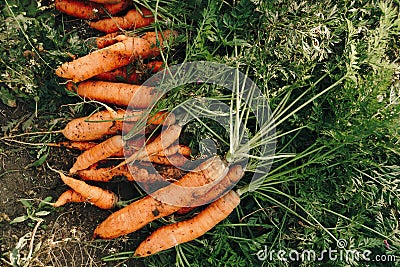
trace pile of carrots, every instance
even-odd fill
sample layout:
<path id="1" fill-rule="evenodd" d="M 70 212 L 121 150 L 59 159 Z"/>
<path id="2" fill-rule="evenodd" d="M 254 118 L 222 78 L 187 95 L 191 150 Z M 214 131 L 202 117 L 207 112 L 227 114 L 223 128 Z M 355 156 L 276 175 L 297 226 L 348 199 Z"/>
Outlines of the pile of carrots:
<path id="1" fill-rule="evenodd" d="M 70 189 L 61 194 L 53 206 L 58 207 L 70 202 L 85 202 L 90 203 L 102 209 L 115 209 L 120 207 L 119 197 L 113 192 L 91 184 L 84 181 L 109 182 L 114 176 L 124 176 L 127 180 L 137 182 L 152 193 L 114 212 L 94 230 L 95 238 L 111 239 L 134 232 L 152 221 L 175 213 L 183 214 L 196 207 L 203 206 L 202 210 L 191 219 L 161 227 L 154 232 L 139 245 L 135 252 L 135 256 L 147 256 L 199 237 L 225 218 L 239 205 L 240 199 L 237 193 L 228 189 L 243 176 L 244 169 L 239 165 L 230 166 L 218 156 L 204 159 L 200 165 L 187 172 L 180 171 L 179 166 L 190 166 L 191 149 L 178 143 L 182 128 L 175 120 L 173 115 L 163 110 L 147 118 L 146 111 L 160 95 L 152 88 L 139 85 L 139 73 L 128 71 L 134 63 L 143 60 L 150 60 L 160 55 L 164 42 L 172 39 L 178 34 L 174 31 L 148 32 L 139 37 L 120 33 L 122 31 L 135 29 L 149 25 L 155 20 L 153 14 L 145 8 L 133 8 L 129 0 L 94 0 L 90 1 L 70 0 L 56 0 L 55 5 L 58 10 L 69 15 L 89 20 L 89 26 L 108 34 L 97 38 L 97 49 L 88 54 L 61 65 L 55 71 L 56 75 L 67 80 L 66 88 L 84 98 L 103 103 L 107 108 L 87 116 L 71 120 L 61 132 L 67 140 L 56 145 L 84 151 L 76 158 L 68 176 L 59 171 L 62 180 Z M 122 137 L 138 124 L 144 118 L 145 123 L 141 126 L 140 134 L 126 140 Z M 152 72 L 157 72 L 164 67 L 162 61 L 150 61 L 143 66 Z M 146 132 L 154 132 L 157 126 L 163 127 L 162 133 L 150 138 L 144 138 Z M 167 167 L 156 173 L 149 167 L 150 162 Z M 115 158 L 120 159 L 115 165 L 108 163 Z M 204 203 L 212 203 L 205 207 Z"/>

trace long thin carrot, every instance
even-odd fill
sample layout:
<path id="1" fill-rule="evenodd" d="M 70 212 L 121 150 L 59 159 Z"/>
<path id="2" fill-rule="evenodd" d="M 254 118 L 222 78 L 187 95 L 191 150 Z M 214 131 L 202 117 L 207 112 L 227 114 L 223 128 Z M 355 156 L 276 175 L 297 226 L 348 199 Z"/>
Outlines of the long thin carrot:
<path id="1" fill-rule="evenodd" d="M 70 189 L 66 191 L 59 196 L 56 202 L 51 204 L 54 207 L 60 207 L 68 203 L 72 203 L 70 202 L 77 203 L 82 203 L 87 201 L 87 198 L 83 197 L 83 196 L 72 189 Z"/>
<path id="2" fill-rule="evenodd" d="M 182 128 L 179 124 L 174 124 L 169 126 L 158 136 L 154 140 L 154 141 L 146 145 L 144 149 L 141 149 L 134 153 L 129 157 L 118 165 L 120 166 L 131 162 L 136 160 L 146 158 L 149 154 L 149 156 L 157 153 L 170 146 L 178 139 L 181 132 Z"/>
<path id="3" fill-rule="evenodd" d="M 80 150 L 82 151 L 87 150 L 98 144 L 94 142 L 84 141 L 60 141 L 62 142 L 53 143 L 49 143 L 45 144 L 48 146 L 55 147 L 60 147 L 69 149 Z"/>
<path id="4" fill-rule="evenodd" d="M 169 196 L 176 203 L 180 202 L 184 205 L 193 201 L 193 194 L 182 194 L 182 187 L 197 187 L 205 185 L 224 175 L 226 171 L 225 163 L 218 157 L 213 157 L 202 163 L 193 171 L 188 173 L 178 181 L 171 185 L 161 188 L 152 194 L 132 203 L 124 208 L 119 210 L 111 215 L 96 228 L 94 232 L 94 237 L 109 239 L 113 238 L 133 232 L 141 228 L 151 221 L 172 214 L 181 208 L 158 200 Z"/>
<path id="5" fill-rule="evenodd" d="M 170 162 L 183 162 L 188 159 L 184 157 L 189 157 L 191 152 L 190 148 L 184 145 L 178 144 L 180 145 L 174 145 L 169 147 L 149 157 L 140 158 L 140 160 L 147 161 L 165 165 L 171 165 L 171 163 L 159 163 L 155 157 L 159 157 L 161 159 L 158 161 L 163 161 L 167 162 L 169 157 L 171 157 Z M 130 156 L 135 153 L 140 149 L 147 143 L 153 142 L 155 138 L 147 140 L 147 141 L 143 138 L 132 138 L 125 141 L 124 149 L 112 155 L 114 157 L 123 157 Z M 175 165 L 178 166 L 183 166 L 181 165 Z M 88 146 L 90 149 L 89 145 Z"/>
<path id="6" fill-rule="evenodd" d="M 142 257 L 148 256 L 175 246 L 195 239 L 203 235 L 224 219 L 228 217 L 233 210 L 240 204 L 240 198 L 236 192 L 230 190 L 230 192 L 217 200 L 211 204 L 197 215 L 189 220 L 183 221 L 160 227 L 141 243 L 135 251 L 134 255 Z"/>
<path id="7" fill-rule="evenodd" d="M 88 150 L 84 151 L 80 156 L 78 156 L 74 164 L 70 170 L 71 174 L 75 173 L 79 170 L 82 170 L 87 168 L 93 164 L 99 161 L 107 158 L 119 151 L 123 148 L 123 141 L 121 135 L 116 135 L 101 143 Z"/>
<path id="8" fill-rule="evenodd" d="M 131 3 L 127 0 L 119 1 L 119 3 L 106 4 L 102 4 L 91 2 L 75 0 L 55 0 L 55 8 L 59 11 L 66 14 L 77 18 L 86 19 L 100 19 L 105 16 L 109 14 L 114 15 L 125 10 Z"/>
<path id="9" fill-rule="evenodd" d="M 80 96 L 88 99 L 100 101 L 100 102 L 122 106 L 128 106 L 139 109 L 148 108 L 152 104 L 160 97 L 162 96 L 162 92 L 157 92 L 157 90 L 152 87 L 116 82 L 101 81 L 95 80 L 87 80 L 74 85 L 71 83 L 67 84 L 67 90 L 74 91 Z"/>
<path id="10" fill-rule="evenodd" d="M 191 150 L 188 146 L 180 144 L 176 145 L 173 145 L 164 149 L 158 153 L 157 154 L 157 155 L 162 156 L 169 156 L 178 153 L 184 156 L 188 156 L 187 157 L 191 155 Z"/>
<path id="11" fill-rule="evenodd" d="M 97 75 L 93 78 L 97 80 L 116 82 L 122 82 L 132 84 L 141 84 L 144 79 L 149 76 L 149 72 L 155 73 L 162 69 L 163 61 L 153 61 L 143 65 L 145 66 L 141 67 L 143 68 L 138 69 L 134 67 L 129 67 L 127 66 Z"/>
<path id="12" fill-rule="evenodd" d="M 178 153 L 177 153 L 169 156 L 161 156 L 157 154 L 153 155 L 151 155 L 147 158 L 143 159 L 146 160 L 148 160 L 153 163 L 170 166 L 175 166 L 177 167 L 184 166 L 188 161 L 189 160 L 182 155 Z"/>
<path id="13" fill-rule="evenodd" d="M 115 17 L 102 19 L 97 21 L 90 22 L 89 25 L 91 28 L 107 33 L 111 33 L 116 32 L 120 30 L 128 30 L 135 29 L 147 26 L 154 22 L 154 17 L 151 11 L 145 8 L 141 8 L 140 10 L 133 9 L 127 12 L 124 16 L 120 17 Z"/>
<path id="14" fill-rule="evenodd" d="M 184 207 L 177 211 L 176 213 L 181 215 L 185 214 L 194 209 L 198 206 L 202 205 L 205 203 L 210 203 L 214 201 L 220 197 L 225 193 L 231 189 L 242 177 L 244 173 L 243 168 L 239 165 L 235 165 L 230 167 L 229 171 L 226 176 L 225 176 L 214 186 L 210 189 L 203 195 L 199 198 L 194 200 L 188 207 Z"/>
<path id="15" fill-rule="evenodd" d="M 87 55 L 63 64 L 55 70 L 56 75 L 63 78 L 70 79 L 74 82 L 78 82 L 83 81 L 102 73 L 127 65 L 135 59 L 142 58 L 147 58 L 159 55 L 161 50 L 156 46 L 157 41 L 157 37 L 144 39 L 135 37 L 129 37 L 124 40 L 99 50 L 94 51 Z M 159 36 L 158 41 L 162 44 L 164 40 L 177 34 L 176 32 L 167 30 L 157 36 Z"/>
<path id="16" fill-rule="evenodd" d="M 111 45 L 121 41 L 121 37 L 116 37 L 122 33 L 116 32 L 112 33 L 110 33 L 103 36 L 102 36 L 95 38 L 95 43 L 94 45 L 92 44 L 93 47 L 95 44 L 95 48 L 100 49 L 104 48 Z"/>
<path id="17" fill-rule="evenodd" d="M 103 189 L 99 187 L 86 184 L 84 181 L 78 180 L 67 176 L 60 172 L 59 173 L 64 183 L 70 187 L 84 198 L 90 203 L 102 209 L 111 209 L 115 206 L 118 201 L 117 195 L 111 191 Z"/>
<path id="18" fill-rule="evenodd" d="M 163 168 L 157 172 L 153 172 L 145 167 L 146 166 L 138 165 L 128 166 L 126 165 L 116 168 L 112 165 L 108 166 L 102 166 L 102 164 L 96 163 L 86 169 L 78 171 L 77 174 L 82 180 L 90 181 L 103 182 L 108 182 L 115 177 L 124 177 L 128 181 L 136 181 L 141 183 L 141 185 L 147 184 L 150 185 L 160 181 L 171 180 L 176 181 L 181 177 L 182 173 L 180 170 L 174 167 Z"/>

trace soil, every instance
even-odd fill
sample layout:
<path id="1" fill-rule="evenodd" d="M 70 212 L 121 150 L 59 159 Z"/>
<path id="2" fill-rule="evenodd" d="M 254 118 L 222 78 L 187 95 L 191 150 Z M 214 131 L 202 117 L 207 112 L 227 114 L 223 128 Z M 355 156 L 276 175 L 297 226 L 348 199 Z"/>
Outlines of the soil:
<path id="1" fill-rule="evenodd" d="M 119 261 L 104 262 L 102 258 L 116 253 L 133 251 L 139 239 L 127 237 L 106 241 L 92 240 L 92 235 L 95 227 L 113 211 L 104 211 L 88 204 L 67 204 L 64 208 L 54 209 L 47 205 L 39 209 L 51 211 L 48 215 L 41 217 L 43 221 L 35 231 L 38 221 L 29 219 L 23 222 L 10 224 L 10 221 L 20 216 L 27 214 L 27 209 L 20 200 L 27 199 L 33 204 L 33 208 L 38 209 L 39 202 L 49 196 L 55 199 L 64 191 L 68 189 L 62 182 L 58 175 L 47 167 L 47 164 L 57 169 L 67 171 L 71 166 L 77 152 L 59 148 L 51 148 L 50 152 L 44 163 L 36 167 L 31 166 L 37 159 L 37 153 L 40 148 L 15 143 L 2 140 L 0 144 L 0 185 L 0 266 L 14 266 L 6 262 L 13 261 L 15 266 L 142 266 L 138 259 L 130 259 L 126 261 Z M 21 103 L 14 109 L 0 103 L 0 125 L 2 129 L 2 136 L 10 134 L 10 128 L 13 135 L 20 133 L 23 124 L 34 112 Z M 132 198 L 132 184 L 118 182 L 104 185 L 126 198 Z M 33 119 L 33 126 L 44 125 L 41 121 Z M 11 123 L 13 127 L 8 127 Z"/>

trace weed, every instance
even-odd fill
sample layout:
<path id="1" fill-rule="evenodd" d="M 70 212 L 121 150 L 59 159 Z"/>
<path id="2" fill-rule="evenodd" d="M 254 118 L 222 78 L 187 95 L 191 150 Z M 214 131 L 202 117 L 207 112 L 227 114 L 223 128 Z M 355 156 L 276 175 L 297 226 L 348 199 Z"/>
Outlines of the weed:
<path id="1" fill-rule="evenodd" d="M 36 208 L 33 204 L 32 201 L 25 199 L 21 199 L 20 201 L 26 209 L 26 215 L 24 215 L 17 217 L 10 221 L 10 224 L 22 223 L 23 222 L 28 221 L 28 225 L 34 227 L 33 222 L 43 222 L 42 216 L 43 217 L 44 217 L 50 214 L 52 209 L 53 208 L 49 205 L 49 203 L 52 199 L 52 197 L 48 197 L 41 201 L 40 201 Z M 41 226 L 44 228 L 47 226 L 43 225 Z"/>

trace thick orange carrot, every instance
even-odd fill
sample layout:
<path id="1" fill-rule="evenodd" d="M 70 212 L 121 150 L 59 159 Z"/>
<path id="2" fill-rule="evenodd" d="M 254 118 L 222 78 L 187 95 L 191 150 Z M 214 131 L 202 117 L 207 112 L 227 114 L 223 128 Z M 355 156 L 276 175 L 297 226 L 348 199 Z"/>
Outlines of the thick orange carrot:
<path id="1" fill-rule="evenodd" d="M 86 117 L 82 117 L 71 120 L 61 132 L 66 138 L 72 141 L 91 141 L 100 139 L 107 135 L 114 135 L 121 132 L 128 133 L 131 129 L 135 127 L 135 122 L 141 119 L 144 115 L 144 111 L 134 111 L 118 110 L 114 113 L 107 110 L 103 110 Z M 172 113 L 169 117 L 169 112 L 161 111 L 146 120 L 148 124 L 169 124 L 175 122 L 175 118 Z"/>
<path id="2" fill-rule="evenodd" d="M 158 98 L 162 96 L 162 92 L 157 92 L 157 90 L 152 87 L 116 82 L 101 81 L 91 80 L 87 80 L 75 85 L 71 83 L 67 84 L 67 90 L 74 91 L 81 97 L 99 101 L 104 103 L 113 104 L 121 106 L 128 106 L 139 109 L 148 108 L 151 104 L 155 103 Z"/>
<path id="3" fill-rule="evenodd" d="M 141 243 L 136 250 L 134 255 L 142 257 L 148 256 L 175 246 L 195 239 L 203 235 L 210 230 L 216 225 L 230 215 L 230 214 L 240 203 L 240 198 L 236 192 L 230 190 L 230 192 L 217 200 L 211 204 L 197 215 L 191 219 L 160 227 Z"/>
<path id="4" fill-rule="evenodd" d="M 74 189 L 70 189 L 66 191 L 59 196 L 56 202 L 51 204 L 54 207 L 59 207 L 71 202 L 75 203 L 79 203 L 86 202 L 87 199 L 80 194 L 73 190 Z"/>
<path id="5" fill-rule="evenodd" d="M 117 110 L 115 115 L 107 110 L 103 111 L 100 111 L 86 117 L 82 117 L 71 120 L 62 131 L 63 135 L 68 139 L 74 141 L 90 141 L 100 139 L 106 135 L 110 135 L 117 134 L 123 127 L 123 119 L 126 113 L 126 110 Z"/>
<path id="6" fill-rule="evenodd" d="M 89 25 L 90 27 L 103 32 L 107 33 L 111 33 L 116 32 L 120 30 L 128 30 L 135 29 L 147 26 L 154 22 L 154 17 L 151 11 L 145 8 L 139 10 L 133 9 L 129 11 L 125 15 L 121 17 L 117 17 L 107 18 L 96 21 L 90 22 Z"/>
<path id="7" fill-rule="evenodd" d="M 169 215 L 180 209 L 180 207 L 165 203 L 157 199 L 171 198 L 172 203 L 178 203 L 183 206 L 193 201 L 195 194 L 182 194 L 182 187 L 197 187 L 205 185 L 225 174 L 226 170 L 226 166 L 219 157 L 215 157 L 209 159 L 201 164 L 193 171 L 188 173 L 178 181 L 171 185 L 161 188 L 152 194 L 132 203 L 124 208 L 112 214 L 95 229 L 94 236 L 105 239 L 110 239 L 133 232 L 141 228 L 153 220 Z"/>
<path id="8" fill-rule="evenodd" d="M 132 84 L 141 84 L 144 79 L 148 77 L 148 72 L 155 73 L 162 69 L 163 61 L 153 61 L 146 64 L 141 68 L 137 69 L 133 67 L 129 67 L 127 66 L 97 75 L 93 78 L 97 80 L 117 82 L 122 82 Z"/>
<path id="9" fill-rule="evenodd" d="M 96 3 L 84 1 L 76 0 L 55 0 L 55 8 L 61 12 L 66 14 L 72 16 L 83 19 L 100 19 L 105 16 L 109 14 L 114 15 L 126 9 L 130 4 L 128 0 L 123 0 L 118 3 L 108 4 L 104 4 L 104 5 Z"/>
<path id="10" fill-rule="evenodd" d="M 102 73 L 127 65 L 135 59 L 142 58 L 147 58 L 159 55 L 161 50 L 156 45 L 157 39 L 154 37 L 145 39 L 134 37 L 129 37 L 124 40 L 104 48 L 94 51 L 87 55 L 63 64 L 55 70 L 57 76 L 64 78 L 70 79 L 74 82 L 78 82 L 83 81 Z M 166 30 L 168 31 L 163 32 L 163 37 L 160 33 L 158 41 L 162 44 L 164 40 L 176 34 L 175 32 Z"/>
<path id="11" fill-rule="evenodd" d="M 103 189 L 99 187 L 86 184 L 84 181 L 78 180 L 67 176 L 60 172 L 59 173 L 64 183 L 70 187 L 84 198 L 86 199 L 86 201 L 102 209 L 109 209 L 114 208 L 118 200 L 117 195 L 111 191 Z"/>
<path id="12" fill-rule="evenodd" d="M 80 156 L 78 156 L 74 164 L 70 170 L 70 173 L 75 173 L 79 170 L 82 170 L 87 168 L 93 164 L 99 161 L 107 158 L 119 151 L 123 148 L 123 143 L 122 136 L 116 135 L 101 143 L 88 150 L 84 151 Z"/>
<path id="13" fill-rule="evenodd" d="M 145 159 L 148 155 L 152 155 L 162 151 L 166 148 L 170 146 L 178 139 L 182 129 L 181 125 L 175 124 L 169 126 L 158 136 L 150 143 L 143 148 L 134 153 L 126 159 L 126 160 L 119 164 L 119 166 L 126 164 L 139 159 Z"/>

